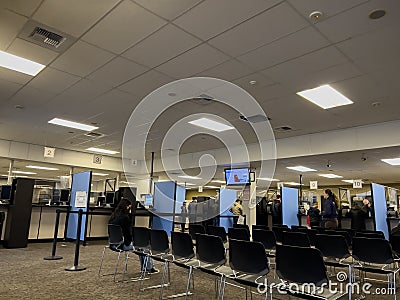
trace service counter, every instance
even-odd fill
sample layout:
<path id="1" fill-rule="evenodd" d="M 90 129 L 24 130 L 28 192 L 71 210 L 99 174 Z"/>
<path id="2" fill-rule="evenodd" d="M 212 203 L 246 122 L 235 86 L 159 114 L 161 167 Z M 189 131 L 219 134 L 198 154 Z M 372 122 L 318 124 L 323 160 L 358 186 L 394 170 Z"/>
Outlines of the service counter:
<path id="1" fill-rule="evenodd" d="M 64 235 L 68 206 L 64 205 L 50 205 L 32 204 L 32 208 L 29 232 L 28 239 L 31 241 L 53 239 L 56 217 L 57 208 L 61 210 L 58 232 L 58 238 L 63 239 Z M 108 207 L 95 207 L 89 207 L 87 223 L 87 238 L 107 238 L 108 234 L 107 224 L 114 208 Z M 151 213 L 144 209 L 137 209 L 134 217 L 135 219 L 134 224 L 136 226 L 149 227 L 150 221 Z M 5 212 L 5 217 L 1 234 L 1 239 L 3 241 L 8 208 L 9 204 L 0 204 L 0 212 Z"/>

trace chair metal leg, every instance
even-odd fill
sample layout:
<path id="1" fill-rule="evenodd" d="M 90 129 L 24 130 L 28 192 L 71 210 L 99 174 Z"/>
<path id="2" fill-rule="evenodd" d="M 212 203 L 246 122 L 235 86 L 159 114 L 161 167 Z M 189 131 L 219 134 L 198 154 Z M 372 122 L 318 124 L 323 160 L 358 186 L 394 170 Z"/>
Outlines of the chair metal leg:
<path id="1" fill-rule="evenodd" d="M 114 282 L 116 282 L 116 276 L 118 269 L 118 267 L 120 259 L 121 252 L 118 252 L 118 256 L 117 261 L 115 267 L 114 278 Z"/>
<path id="2" fill-rule="evenodd" d="M 186 291 L 185 299 L 187 299 L 187 298 L 189 294 L 190 282 L 193 270 L 193 268 L 191 267 L 189 268 L 188 277 Z"/>
<path id="3" fill-rule="evenodd" d="M 103 249 L 100 263 L 98 275 L 98 278 L 100 278 L 102 266 L 104 259 L 106 247 L 103 248 Z"/>
<path id="4" fill-rule="evenodd" d="M 122 276 L 122 282 L 124 282 L 126 273 L 127 273 L 128 264 L 129 254 L 128 252 L 125 252 L 125 256 L 124 269 Z"/>

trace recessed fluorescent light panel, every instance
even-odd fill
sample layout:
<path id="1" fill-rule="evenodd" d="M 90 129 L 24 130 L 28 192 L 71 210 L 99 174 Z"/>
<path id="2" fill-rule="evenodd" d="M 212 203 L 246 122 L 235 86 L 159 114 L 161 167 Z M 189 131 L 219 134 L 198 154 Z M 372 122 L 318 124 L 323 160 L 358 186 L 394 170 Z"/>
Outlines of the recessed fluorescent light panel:
<path id="1" fill-rule="evenodd" d="M 344 177 L 339 175 L 333 174 L 317 174 L 322 177 L 334 179 L 335 178 L 342 178 Z"/>
<path id="2" fill-rule="evenodd" d="M 284 182 L 284 185 L 299 186 L 300 186 L 300 183 L 292 182 Z"/>
<path id="3" fill-rule="evenodd" d="M 221 187 L 215 186 L 204 186 L 205 188 L 216 189 L 220 188 Z"/>
<path id="4" fill-rule="evenodd" d="M 196 184 L 184 182 L 179 182 L 176 184 L 180 185 L 193 186 Z"/>
<path id="5" fill-rule="evenodd" d="M 116 154 L 120 152 L 111 150 L 97 148 L 93 147 L 89 147 L 91 148 L 87 148 L 86 150 L 100 153 L 107 154 Z"/>
<path id="6" fill-rule="evenodd" d="M 192 179 L 202 179 L 200 177 L 194 176 L 184 175 L 180 175 L 182 176 L 178 176 L 179 178 Z"/>
<path id="7" fill-rule="evenodd" d="M 388 164 L 396 166 L 400 165 L 400 158 L 394 158 L 390 159 L 382 159 L 380 160 Z"/>
<path id="8" fill-rule="evenodd" d="M 259 180 L 270 181 L 281 181 L 278 179 L 264 177 L 260 178 L 256 178 Z"/>
<path id="9" fill-rule="evenodd" d="M 98 127 L 89 125 L 81 123 L 71 121 L 58 118 L 53 118 L 52 120 L 48 121 L 48 123 L 66 127 L 77 129 L 85 131 L 90 131 L 100 128 Z"/>
<path id="10" fill-rule="evenodd" d="M 303 166 L 295 166 L 293 167 L 286 167 L 289 169 L 301 172 L 306 172 L 317 171 L 314 169 Z"/>
<path id="11" fill-rule="evenodd" d="M 225 184 L 226 182 L 222 180 L 213 180 L 210 182 L 219 183 Z"/>
<path id="12" fill-rule="evenodd" d="M 107 176 L 110 174 L 100 173 L 92 173 L 92 175 L 99 176 Z"/>
<path id="13" fill-rule="evenodd" d="M 44 170 L 60 170 L 57 168 L 50 167 L 36 166 L 32 165 L 29 165 L 25 167 L 28 168 L 35 169 Z"/>
<path id="14" fill-rule="evenodd" d="M 354 180 L 341 180 L 344 182 L 348 183 L 353 184 Z M 363 183 L 363 182 L 362 181 L 362 183 Z"/>
<path id="15" fill-rule="evenodd" d="M 221 132 L 229 130 L 234 129 L 234 127 L 215 121 L 207 118 L 201 118 L 196 120 L 188 122 L 188 123 L 201 127 L 218 132 Z"/>
<path id="16" fill-rule="evenodd" d="M 32 172 L 23 171 L 13 170 L 12 172 L 16 174 L 20 174 L 33 175 L 37 174 L 38 173 Z"/>
<path id="17" fill-rule="evenodd" d="M 328 109 L 331 108 L 346 105 L 353 104 L 353 101 L 352 101 L 336 90 L 329 85 L 324 85 L 319 87 L 302 91 L 296 94 L 300 96 L 324 109 Z"/>
<path id="18" fill-rule="evenodd" d="M 1 51 L 0 52 L 0 66 L 9 69 L 19 72 L 27 74 L 32 76 L 36 76 L 44 67 L 45 69 L 45 65 L 40 64 L 30 60 L 14 55 Z"/>

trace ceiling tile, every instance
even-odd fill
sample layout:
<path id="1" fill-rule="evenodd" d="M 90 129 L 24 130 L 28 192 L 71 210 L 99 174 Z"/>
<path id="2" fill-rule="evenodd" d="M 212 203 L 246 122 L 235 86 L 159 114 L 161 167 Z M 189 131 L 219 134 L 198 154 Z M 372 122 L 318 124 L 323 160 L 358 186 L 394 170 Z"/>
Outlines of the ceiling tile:
<path id="1" fill-rule="evenodd" d="M 322 19 L 331 17 L 339 13 L 359 5 L 370 0 L 351 0 L 353 1 L 343 0 L 334 1 L 328 0 L 288 0 L 288 2 L 300 12 L 304 17 L 308 18 L 310 14 L 315 11 L 319 11 L 323 13 Z"/>
<path id="2" fill-rule="evenodd" d="M 7 99 L 19 90 L 22 86 L 23 85 L 12 82 L 4 80 L 0 80 L 0 103 L 4 103 Z"/>
<path id="3" fill-rule="evenodd" d="M 254 96 L 262 92 L 266 86 L 274 85 L 274 82 L 269 78 L 265 75 L 259 72 L 254 72 L 256 73 L 253 73 L 233 81 L 233 83 L 237 85 L 245 90 L 257 100 L 259 100 Z M 253 84 L 250 84 L 250 81 L 254 81 L 257 83 Z"/>
<path id="4" fill-rule="evenodd" d="M 139 76 L 118 87 L 118 89 L 125 91 L 140 97 L 144 97 L 153 91 L 169 82 L 173 81 L 173 78 L 167 76 L 158 72 L 151 70 Z"/>
<path id="5" fill-rule="evenodd" d="M 119 5 L 109 14 L 88 32 L 84 35 L 83 39 L 100 47 L 119 54 L 166 24 L 165 21 L 149 12 L 141 7 L 128 0 L 125 0 Z"/>
<path id="6" fill-rule="evenodd" d="M 262 11 L 280 2 L 276 0 L 254 0 L 246 3 L 244 6 L 242 0 L 221 0 L 217 1 L 211 0 L 206 0 L 189 11 L 174 21 L 175 24 L 188 31 L 205 40 L 210 38 L 240 23 Z"/>
<path id="7" fill-rule="evenodd" d="M 239 57 L 238 60 L 258 70 L 273 66 L 291 59 L 297 57 L 301 56 L 309 52 L 326 46 L 330 43 L 312 27 L 309 27 L 304 29 L 283 38 L 277 41 L 259 48 Z"/>
<path id="8" fill-rule="evenodd" d="M 169 20 L 172 20 L 191 8 L 198 3 L 203 0 L 170 0 L 166 1 L 152 0 L 135 0 L 135 2 L 146 8 L 156 14 L 160 16 Z"/>
<path id="9" fill-rule="evenodd" d="M 22 105 L 26 107 L 26 108 L 30 108 L 40 106 L 47 102 L 50 99 L 55 96 L 55 94 L 34 88 L 29 86 L 25 86 L 16 93 L 10 100 L 13 104 L 14 105 Z"/>
<path id="10" fill-rule="evenodd" d="M 28 85 L 35 88 L 44 90 L 50 92 L 59 93 L 66 89 L 81 79 L 78 77 L 58 70 L 48 67 L 42 71 L 34 78 L 30 81 Z"/>
<path id="11" fill-rule="evenodd" d="M 62 96 L 66 98 L 66 100 L 73 98 L 81 99 L 85 101 L 88 101 L 93 99 L 104 93 L 110 89 L 108 86 L 100 84 L 96 84 L 95 82 L 85 79 L 83 79 L 78 82 L 63 92 L 60 96 Z"/>
<path id="12" fill-rule="evenodd" d="M 385 1 L 373 0 L 367 2 L 364 4 L 353 8 L 326 20 L 323 20 L 315 25 L 327 38 L 333 42 L 342 41 L 346 39 L 353 38 L 358 35 L 369 32 L 376 29 L 388 26 L 400 26 L 399 20 L 400 20 L 400 1 Z M 385 16 L 378 20 L 373 20 L 368 17 L 369 13 L 376 9 L 383 9 L 387 12 Z"/>
<path id="13" fill-rule="evenodd" d="M 222 63 L 224 61 L 228 60 L 228 57 L 222 53 L 206 44 L 203 44 L 199 46 L 186 52 L 164 64 L 156 68 L 160 71 L 172 77 L 177 78 L 184 78 L 200 72 L 218 64 Z"/>
<path id="14" fill-rule="evenodd" d="M 119 85 L 143 73 L 148 69 L 131 61 L 121 57 L 117 57 L 87 77 L 97 83 L 103 84 L 114 87 Z"/>
<path id="15" fill-rule="evenodd" d="M 294 82 L 295 84 L 304 79 L 305 75 L 315 73 L 336 65 L 343 64 L 349 60 L 334 47 L 328 47 L 305 55 L 299 58 L 291 60 L 268 69 L 261 71 L 276 82 L 285 84 Z M 312 88 L 315 86 L 308 86 L 308 88 Z"/>
<path id="16" fill-rule="evenodd" d="M 125 57 L 147 66 L 151 67 L 155 67 L 201 43 L 201 41 L 173 25 L 169 24 L 148 37 L 122 54 Z"/>
<path id="17" fill-rule="evenodd" d="M 6 68 L 0 67 L 0 78 L 5 80 L 21 84 L 25 84 L 30 81 L 33 77 L 29 75 L 19 72 L 12 70 Z"/>
<path id="18" fill-rule="evenodd" d="M 115 57 L 116 56 L 109 52 L 81 41 L 78 41 L 50 65 L 57 69 L 83 77 L 86 76 Z"/>
<path id="19" fill-rule="evenodd" d="M 233 56 L 237 56 L 261 46 L 274 41 L 289 34 L 297 31 L 309 25 L 302 16 L 301 16 L 286 3 L 283 3 L 247 21 L 232 29 L 209 41 L 210 44 Z M 290 22 L 285 21 L 290 19 Z"/>
<path id="20" fill-rule="evenodd" d="M 398 57 L 400 49 L 400 40 L 392 38 L 398 33 L 398 29 L 389 27 L 383 29 L 370 32 L 345 41 L 336 45 L 340 50 L 357 64 L 364 72 L 372 72 L 395 66 L 398 68 L 400 66 Z"/>
<path id="21" fill-rule="evenodd" d="M 47 65 L 53 60 L 57 57 L 58 53 L 50 50 L 46 48 L 41 47 L 37 45 L 18 38 L 16 38 L 9 47 L 7 51 L 8 52 L 15 55 L 28 59 L 41 64 Z"/>
<path id="22" fill-rule="evenodd" d="M 229 81 L 237 79 L 249 74 L 253 72 L 250 68 L 236 60 L 230 60 L 217 66 L 216 66 L 209 69 L 196 74 L 196 76 L 201 76 L 217 78 L 223 79 Z"/>
<path id="23" fill-rule="evenodd" d="M 36 12 L 33 17 L 35 20 L 76 37 L 80 36 L 84 33 L 111 9 L 118 3 L 118 0 L 87 0 L 83 1 L 79 0 L 45 0 L 38 10 Z"/>
<path id="24" fill-rule="evenodd" d="M 8 46 L 10 45 L 13 40 L 18 34 L 28 19 L 27 18 L 7 10 L 1 8 L 0 13 L 0 50 L 5 51 Z"/>
<path id="25" fill-rule="evenodd" d="M 246 89 L 260 104 L 275 99 L 284 97 L 292 94 L 292 92 L 287 89 L 287 88 L 280 84 L 273 84 L 271 85 L 263 86 L 254 90 L 250 88 Z"/>
<path id="26" fill-rule="evenodd" d="M 12 11 L 25 16 L 30 17 L 42 0 L 32 0 L 28 1 L 24 0 L 3 0 L 4 3 L 2 5 L 6 8 Z"/>

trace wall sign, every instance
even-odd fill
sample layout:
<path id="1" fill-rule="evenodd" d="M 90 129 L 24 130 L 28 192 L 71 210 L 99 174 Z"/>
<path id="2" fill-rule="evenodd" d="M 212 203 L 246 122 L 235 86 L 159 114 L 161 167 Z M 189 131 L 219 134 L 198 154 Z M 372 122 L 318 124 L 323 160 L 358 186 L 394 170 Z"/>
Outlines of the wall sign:
<path id="1" fill-rule="evenodd" d="M 78 191 L 76 192 L 75 201 L 75 207 L 78 208 L 83 208 L 87 207 L 87 192 L 85 191 Z"/>
<path id="2" fill-rule="evenodd" d="M 55 152 L 55 148 L 48 147 L 44 147 L 44 157 L 54 158 Z"/>
<path id="3" fill-rule="evenodd" d="M 95 154 L 93 156 L 93 163 L 96 164 L 102 164 L 102 156 L 103 155 Z"/>
<path id="4" fill-rule="evenodd" d="M 318 189 L 318 182 L 316 181 L 310 181 L 310 189 Z"/>
<path id="5" fill-rule="evenodd" d="M 362 180 L 353 180 L 353 188 L 362 188 L 362 182 L 363 184 Z"/>

